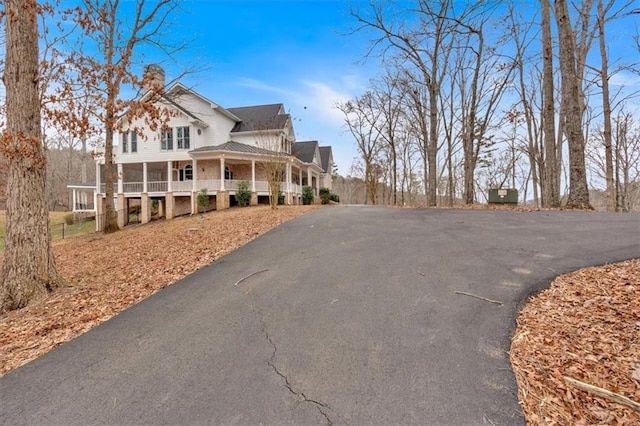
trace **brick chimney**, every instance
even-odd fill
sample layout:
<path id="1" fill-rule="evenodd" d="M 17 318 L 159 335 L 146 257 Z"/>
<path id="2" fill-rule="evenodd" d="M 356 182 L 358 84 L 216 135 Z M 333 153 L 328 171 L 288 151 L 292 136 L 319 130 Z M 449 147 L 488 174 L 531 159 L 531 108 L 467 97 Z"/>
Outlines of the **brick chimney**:
<path id="1" fill-rule="evenodd" d="M 143 81 L 143 86 L 146 92 L 152 90 L 156 92 L 163 92 L 165 85 L 165 72 L 163 68 L 156 64 L 149 64 L 144 66 Z"/>

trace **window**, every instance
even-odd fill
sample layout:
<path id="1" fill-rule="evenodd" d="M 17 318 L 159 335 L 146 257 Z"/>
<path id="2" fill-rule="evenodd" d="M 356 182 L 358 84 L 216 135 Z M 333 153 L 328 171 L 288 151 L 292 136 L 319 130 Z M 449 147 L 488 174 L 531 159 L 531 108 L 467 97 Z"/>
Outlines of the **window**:
<path id="1" fill-rule="evenodd" d="M 193 180 L 193 169 L 191 165 L 186 165 L 184 168 L 184 180 Z"/>
<path id="2" fill-rule="evenodd" d="M 177 148 L 180 149 L 190 149 L 189 127 L 179 127 L 175 130 L 177 130 Z"/>
<path id="3" fill-rule="evenodd" d="M 225 167 L 225 180 L 233 180 L 233 172 L 228 168 L 230 167 Z"/>
<path id="4" fill-rule="evenodd" d="M 123 132 L 121 135 L 122 137 L 122 153 L 127 153 L 128 151 L 128 134 L 127 132 Z"/>
<path id="5" fill-rule="evenodd" d="M 167 129 L 163 129 L 161 132 L 161 150 L 173 150 L 173 130 L 174 129 L 171 128 Z"/>
<path id="6" fill-rule="evenodd" d="M 137 135 L 135 132 L 131 132 L 130 135 L 130 146 L 132 154 L 137 152 Z"/>

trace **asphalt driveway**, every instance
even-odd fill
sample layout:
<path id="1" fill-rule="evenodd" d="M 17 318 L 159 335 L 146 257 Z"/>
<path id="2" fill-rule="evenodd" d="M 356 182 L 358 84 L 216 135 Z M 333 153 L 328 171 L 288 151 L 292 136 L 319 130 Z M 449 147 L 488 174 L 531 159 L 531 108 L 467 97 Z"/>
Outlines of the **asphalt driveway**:
<path id="1" fill-rule="evenodd" d="M 338 207 L 324 209 L 291 221 L 144 301 L 80 337 L 0 379 L 0 424 L 361 424 L 504 425 L 523 424 L 507 353 L 518 309 L 529 294 L 545 287 L 555 275 L 586 266 L 640 257 L 640 215 L 578 212 L 514 212 L 481 210 L 395 209 L 379 207 Z M 467 293 L 502 303 L 496 303 L 463 294 Z"/>

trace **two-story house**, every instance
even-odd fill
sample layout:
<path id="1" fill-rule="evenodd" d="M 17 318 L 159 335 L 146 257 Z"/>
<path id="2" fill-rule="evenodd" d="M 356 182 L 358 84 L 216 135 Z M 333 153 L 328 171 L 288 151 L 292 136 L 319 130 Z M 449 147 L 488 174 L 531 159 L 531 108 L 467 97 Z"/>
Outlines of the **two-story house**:
<path id="1" fill-rule="evenodd" d="M 330 146 L 320 147 L 317 141 L 297 142 L 291 117 L 280 104 L 225 108 L 177 82 L 164 93 L 159 102 L 170 112 L 168 122 L 157 131 L 152 131 L 143 119 L 120 123 L 121 130 L 117 136 L 119 144 L 114 146 L 117 180 L 114 189 L 120 227 L 127 225 L 129 205 L 133 200 L 141 205 L 141 223 L 147 223 L 151 217 L 151 202 L 156 202 L 160 216 L 170 219 L 176 216 L 198 212 L 197 195 L 206 188 L 212 208 L 225 209 L 233 205 L 239 181 L 246 180 L 252 193 L 251 205 L 268 201 L 269 191 L 267 174 L 268 164 L 275 161 L 283 164 L 280 188 L 286 204 L 301 204 L 302 186 L 311 186 L 317 197 L 319 187 L 331 188 L 332 151 Z M 99 157 L 95 185 L 68 185 L 73 193 L 73 211 L 95 211 L 98 218 L 103 210 L 105 191 L 104 183 L 105 179 L 104 158 Z M 161 69 L 155 69 L 163 80 L 164 74 Z"/>

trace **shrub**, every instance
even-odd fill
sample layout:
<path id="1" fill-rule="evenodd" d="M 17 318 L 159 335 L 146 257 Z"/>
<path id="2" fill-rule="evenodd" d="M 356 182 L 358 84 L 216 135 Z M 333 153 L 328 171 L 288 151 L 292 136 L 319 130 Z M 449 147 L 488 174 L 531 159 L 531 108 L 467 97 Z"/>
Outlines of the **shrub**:
<path id="1" fill-rule="evenodd" d="M 238 188 L 236 192 L 236 200 L 239 206 L 242 207 L 248 206 L 250 204 L 252 195 L 249 189 L 249 182 L 246 180 L 241 180 L 238 184 Z"/>
<path id="2" fill-rule="evenodd" d="M 204 188 L 198 193 L 197 198 L 197 203 L 200 208 L 206 213 L 206 210 L 209 204 L 209 201 L 208 192 L 206 188 Z"/>
<path id="3" fill-rule="evenodd" d="M 278 194 L 278 205 L 284 205 L 284 193 L 280 190 Z"/>
<path id="4" fill-rule="evenodd" d="M 67 225 L 73 225 L 74 223 L 74 217 L 73 213 L 69 213 L 64 216 L 64 221 L 66 224 Z"/>
<path id="5" fill-rule="evenodd" d="M 322 204 L 328 204 L 330 200 L 331 193 L 329 188 L 321 188 L 319 189 L 319 193 L 321 200 Z"/>
<path id="6" fill-rule="evenodd" d="M 338 203 L 340 202 L 339 196 L 336 194 L 330 194 L 330 200 Z"/>
<path id="7" fill-rule="evenodd" d="M 303 189 L 302 197 L 303 205 L 310 205 L 312 204 L 314 199 L 314 195 L 312 187 L 308 186 L 304 186 Z"/>

